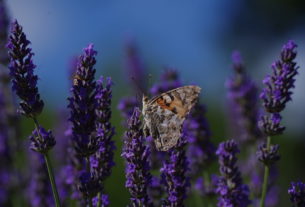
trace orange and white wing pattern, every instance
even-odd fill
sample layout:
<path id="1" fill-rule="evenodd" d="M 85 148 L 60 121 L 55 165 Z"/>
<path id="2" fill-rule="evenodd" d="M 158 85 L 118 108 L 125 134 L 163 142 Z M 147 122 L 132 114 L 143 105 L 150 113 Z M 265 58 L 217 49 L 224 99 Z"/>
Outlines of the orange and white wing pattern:
<path id="1" fill-rule="evenodd" d="M 175 146 L 181 136 L 181 132 L 182 126 L 186 116 L 188 115 L 190 111 L 197 101 L 201 88 L 197 86 L 184 86 L 169 91 L 162 94 L 152 99 L 146 103 L 143 103 L 145 110 L 143 110 L 144 119 L 145 125 L 144 126 L 145 131 L 149 131 L 149 133 L 154 139 L 157 150 L 166 151 Z"/>

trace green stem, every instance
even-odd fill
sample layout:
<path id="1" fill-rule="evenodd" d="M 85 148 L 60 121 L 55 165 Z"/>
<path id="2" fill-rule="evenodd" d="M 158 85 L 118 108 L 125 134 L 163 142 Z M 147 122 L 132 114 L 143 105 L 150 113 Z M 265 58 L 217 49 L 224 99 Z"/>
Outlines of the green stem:
<path id="1" fill-rule="evenodd" d="M 48 173 L 51 185 L 52 190 L 55 203 L 55 206 L 57 207 L 61 207 L 59 197 L 53 172 L 50 159 L 48 153 L 45 153 L 44 156 L 45 161 L 47 168 Z M 41 140 L 43 139 L 40 134 L 39 129 L 39 124 L 36 118 L 35 117 L 33 118 L 35 125 L 35 127 L 37 131 L 38 135 Z"/>
<path id="2" fill-rule="evenodd" d="M 265 165 L 264 172 L 264 176 L 262 189 L 262 193 L 260 203 L 260 207 L 264 207 L 265 205 L 266 193 L 267 195 L 268 182 L 269 172 L 270 170 L 268 165 Z M 267 138 L 267 150 L 269 151 L 270 146 L 271 144 L 271 138 L 269 135 Z"/>
<path id="3" fill-rule="evenodd" d="M 48 172 L 50 181 L 51 183 L 52 190 L 55 202 L 55 206 L 58 207 L 60 207 L 60 202 L 58 194 L 56 185 L 54 177 L 52 170 L 52 168 L 48 153 L 44 154 L 44 156 Z"/>
<path id="4" fill-rule="evenodd" d="M 101 207 L 101 198 L 100 200 L 101 196 L 101 195 L 100 191 L 97 195 L 98 200 L 97 205 L 97 207 Z"/>

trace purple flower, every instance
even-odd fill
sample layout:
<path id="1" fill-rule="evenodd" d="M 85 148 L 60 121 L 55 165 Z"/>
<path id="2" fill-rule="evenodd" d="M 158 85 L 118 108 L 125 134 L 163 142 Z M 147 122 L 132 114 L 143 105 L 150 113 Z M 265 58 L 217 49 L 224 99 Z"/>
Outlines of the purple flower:
<path id="1" fill-rule="evenodd" d="M 98 206 L 98 197 L 93 198 L 92 202 L 94 207 L 105 207 L 109 206 L 110 202 L 109 200 L 109 196 L 105 194 L 102 194 L 100 197 L 100 206 Z"/>
<path id="2" fill-rule="evenodd" d="M 266 144 L 263 144 L 259 146 L 259 149 L 256 154 L 259 161 L 263 162 L 265 166 L 266 165 L 269 166 L 273 164 L 280 159 L 279 152 L 279 145 L 271 145 L 268 150 Z"/>
<path id="3" fill-rule="evenodd" d="M 167 197 L 163 202 L 162 206 L 183 207 L 184 205 L 184 200 L 186 199 L 186 195 L 187 189 L 190 185 L 189 178 L 187 175 L 187 171 L 189 170 L 188 166 L 189 164 L 186 155 L 185 147 L 186 145 L 186 140 L 182 136 L 178 142 L 177 146 L 170 150 L 169 151 L 169 160 L 167 160 L 163 163 L 163 167 L 160 169 L 161 173 L 162 181 L 165 185 L 167 193 Z"/>
<path id="4" fill-rule="evenodd" d="M 111 113 L 111 109 L 112 89 L 111 88 L 113 84 L 111 78 L 107 78 L 106 83 L 102 76 L 97 84 L 96 95 L 96 99 L 98 106 L 96 110 L 97 119 L 96 124 L 97 132 L 97 136 L 100 142 L 100 147 L 94 155 L 90 157 L 90 162 L 93 173 L 99 178 L 99 182 L 103 183 L 108 176 L 110 176 L 112 168 L 115 164 L 113 160 L 115 146 L 112 138 L 115 132 L 115 130 L 110 121 L 112 112 Z"/>
<path id="5" fill-rule="evenodd" d="M 151 182 L 150 166 L 149 161 L 149 148 L 145 144 L 143 133 L 141 129 L 140 112 L 138 108 L 135 108 L 133 113 L 128 122 L 128 129 L 125 134 L 123 152 L 121 156 L 125 158 L 126 162 L 126 166 L 125 170 L 126 174 L 126 179 L 125 187 L 129 190 L 131 197 L 131 206 L 151 206 L 151 203 L 147 193 L 147 189 Z"/>
<path id="6" fill-rule="evenodd" d="M 282 118 L 280 114 L 278 113 L 273 113 L 268 116 L 266 115 L 261 117 L 261 119 L 259 122 L 259 126 L 261 127 L 265 134 L 270 135 L 268 136 L 273 136 L 281 134 L 284 132 L 285 128 L 284 126 L 280 125 L 281 123 Z"/>
<path id="7" fill-rule="evenodd" d="M 94 80 L 95 71 L 94 66 L 96 62 L 95 57 L 97 53 L 93 48 L 93 44 L 89 44 L 87 48 L 84 49 L 84 53 L 79 57 L 79 59 L 75 76 L 74 75 L 73 85 L 71 89 L 72 95 L 69 99 L 70 116 L 70 120 L 72 124 L 73 140 L 73 144 L 75 149 L 77 153 L 83 157 L 88 157 L 93 154 L 98 150 L 99 146 L 99 138 L 92 132 L 95 132 L 95 125 L 96 117 L 95 110 L 97 105 L 95 97 L 96 93 L 95 89 L 96 87 L 96 83 Z"/>
<path id="8" fill-rule="evenodd" d="M 288 194 L 290 195 L 290 199 L 293 204 L 293 207 L 304 207 L 305 205 L 305 184 L 299 181 L 300 182 L 293 182 L 292 181 L 291 186 L 288 190 Z"/>
<path id="9" fill-rule="evenodd" d="M 161 75 L 160 82 L 152 86 L 152 87 L 150 90 L 151 95 L 155 96 L 167 91 L 181 86 L 182 85 L 179 79 L 179 76 L 176 70 L 168 68 L 167 68 L 163 74 Z"/>
<path id="10" fill-rule="evenodd" d="M 251 202 L 249 199 L 249 191 L 248 186 L 243 184 L 240 172 L 236 165 L 237 159 L 236 154 L 240 152 L 234 140 L 230 140 L 225 142 L 220 143 L 216 153 L 218 155 L 220 168 L 219 168 L 221 175 L 218 181 L 216 192 L 217 192 L 219 196 L 218 201 L 218 207 L 230 207 L 235 206 L 244 207 L 248 206 Z"/>
<path id="11" fill-rule="evenodd" d="M 10 59 L 9 70 L 10 68 L 10 74 L 12 81 L 12 87 L 21 100 L 20 105 L 21 110 L 19 111 L 25 116 L 33 118 L 40 114 L 43 108 L 44 104 L 40 97 L 37 86 L 38 77 L 34 73 L 34 69 L 37 67 L 33 64 L 32 57 L 34 54 L 29 46 L 30 42 L 26 38 L 26 36 L 23 32 L 21 27 L 15 19 L 11 26 L 11 32 L 7 46 Z"/>
<path id="12" fill-rule="evenodd" d="M 31 159 L 32 167 L 31 178 L 29 187 L 28 191 L 29 195 L 29 200 L 30 206 L 34 207 L 49 206 L 55 206 L 52 196 L 52 192 L 51 187 L 49 181 L 47 169 L 45 164 L 44 163 L 44 159 L 42 155 L 40 154 L 35 153 L 31 153 Z"/>
<path id="13" fill-rule="evenodd" d="M 54 145 L 55 147 L 56 142 L 53 135 L 51 131 L 46 131 L 43 127 L 39 126 L 38 130 L 36 129 L 35 128 L 30 137 L 31 143 L 30 149 L 37 152 L 44 154 L 48 152 Z"/>
<path id="14" fill-rule="evenodd" d="M 294 88 L 295 76 L 297 73 L 298 67 L 294 61 L 297 54 L 295 50 L 297 46 L 294 42 L 290 40 L 283 47 L 281 54 L 280 60 L 278 60 L 272 64 L 272 68 L 273 72 L 272 75 L 268 75 L 262 82 L 266 85 L 259 97 L 263 100 L 263 105 L 267 112 L 271 113 L 271 115 L 262 117 L 260 125 L 262 126 L 264 131 L 268 136 L 272 136 L 280 134 L 286 129 L 280 125 L 281 118 L 279 114 L 285 107 L 287 102 L 291 100 L 292 91 L 290 91 Z"/>
<path id="15" fill-rule="evenodd" d="M 208 167 L 210 163 L 214 161 L 215 155 L 215 146 L 211 143 L 210 138 L 211 134 L 210 132 L 209 125 L 205 117 L 206 109 L 203 104 L 198 103 L 194 107 L 189 116 L 185 121 L 183 128 L 184 135 L 187 137 L 188 144 L 187 149 L 187 156 L 189 160 L 190 172 L 192 176 L 198 175 L 198 174 L 202 173 L 202 170 Z"/>
<path id="16" fill-rule="evenodd" d="M 98 181 L 98 177 L 90 173 L 85 171 L 81 171 L 78 180 L 78 188 L 79 190 L 82 194 L 85 200 L 86 203 L 91 202 L 92 198 L 96 196 L 101 190 L 101 186 L 99 182 Z"/>
<path id="17" fill-rule="evenodd" d="M 258 118 L 258 109 L 257 105 L 258 101 L 258 91 L 256 85 L 250 78 L 246 73 L 244 64 L 241 57 L 239 52 L 235 51 L 232 55 L 234 75 L 227 81 L 226 86 L 228 89 L 228 98 L 231 105 L 231 110 L 232 118 L 236 126 L 237 138 L 241 143 L 257 141 L 256 140 L 262 136 L 257 126 Z"/>

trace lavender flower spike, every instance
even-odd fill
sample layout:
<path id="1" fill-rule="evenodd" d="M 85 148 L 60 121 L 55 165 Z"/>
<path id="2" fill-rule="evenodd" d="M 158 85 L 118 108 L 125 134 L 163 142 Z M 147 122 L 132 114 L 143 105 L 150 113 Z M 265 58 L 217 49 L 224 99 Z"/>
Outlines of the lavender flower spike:
<path id="1" fill-rule="evenodd" d="M 236 154 L 240 152 L 234 140 L 230 140 L 225 142 L 220 143 L 218 148 L 216 152 L 219 158 L 220 172 L 222 176 L 220 177 L 218 182 L 216 191 L 219 195 L 218 202 L 218 207 L 230 207 L 234 206 L 243 207 L 249 206 L 251 202 L 249 199 L 249 191 L 248 186 L 243 184 L 240 172 L 236 165 L 237 159 Z"/>
<path id="2" fill-rule="evenodd" d="M 55 139 L 50 130 L 46 131 L 43 127 L 39 126 L 38 130 L 36 129 L 33 131 L 31 137 L 30 135 L 31 144 L 30 149 L 32 149 L 34 151 L 44 154 L 48 152 L 56 143 Z"/>
<path id="3" fill-rule="evenodd" d="M 34 75 L 34 69 L 37 67 L 33 64 L 32 57 L 34 54 L 31 48 L 28 47 L 31 42 L 26 39 L 26 35 L 23 33 L 22 28 L 18 23 L 16 19 L 11 26 L 11 33 L 7 47 L 9 51 L 10 61 L 9 67 L 12 80 L 12 87 L 21 100 L 20 104 L 21 112 L 25 116 L 33 118 L 40 114 L 43 108 L 44 104 L 40 97 L 37 86 L 37 82 L 38 78 L 37 75 Z"/>
<path id="4" fill-rule="evenodd" d="M 290 40 L 283 47 L 280 60 L 276 61 L 272 65 L 273 74 L 265 78 L 263 82 L 267 87 L 262 91 L 261 96 L 264 102 L 264 106 L 268 112 L 273 113 L 278 113 L 282 111 L 285 107 L 287 102 L 291 100 L 292 91 L 291 90 L 294 86 L 295 79 L 294 76 L 298 73 L 297 71 L 298 67 L 294 61 L 297 54 L 295 50 L 297 46 L 294 42 Z"/>
<path id="5" fill-rule="evenodd" d="M 228 98 L 231 105 L 232 115 L 232 119 L 236 120 L 236 129 L 237 133 L 238 141 L 244 144 L 247 142 L 254 142 L 262 136 L 258 127 L 257 128 L 258 116 L 258 109 L 257 105 L 258 101 L 258 91 L 256 85 L 246 73 L 245 67 L 243 61 L 239 52 L 235 51 L 232 55 L 233 66 L 234 74 L 226 83 L 226 87 L 228 88 Z"/>
<path id="6" fill-rule="evenodd" d="M 187 189 L 190 185 L 189 178 L 186 174 L 189 169 L 188 166 L 188 161 L 186 155 L 185 149 L 186 141 L 185 137 L 181 137 L 176 147 L 169 152 L 169 160 L 164 162 L 163 166 L 160 170 L 162 174 L 161 173 L 162 180 L 165 184 L 168 196 L 164 201 L 162 206 L 181 207 L 185 206 L 184 205 L 184 200 L 186 199 L 186 195 Z"/>
<path id="7" fill-rule="evenodd" d="M 131 195 L 131 206 L 144 206 L 142 207 L 152 206 L 152 205 L 147 193 L 147 189 L 151 182 L 151 175 L 149 171 L 150 167 L 149 160 L 149 154 L 150 154 L 148 146 L 145 145 L 143 133 L 141 129 L 141 122 L 139 118 L 141 111 L 136 107 L 131 117 L 128 121 L 128 129 L 125 134 L 124 146 L 122 156 L 126 161 L 126 181 L 125 185 L 128 189 Z"/>
<path id="8" fill-rule="evenodd" d="M 111 174 L 111 170 L 115 163 L 114 163 L 113 159 L 115 146 L 112 138 L 115 132 L 115 130 L 110 121 L 112 112 L 111 113 L 111 109 L 112 89 L 111 88 L 113 84 L 112 79 L 107 77 L 106 82 L 102 76 L 97 83 L 97 87 L 96 89 L 97 93 L 95 97 L 98 104 L 96 111 L 97 118 L 96 125 L 97 131 L 97 135 L 100 140 L 100 147 L 94 155 L 90 157 L 90 163 L 94 174 L 98 177 L 99 181 L 102 184 L 105 180 Z M 102 198 L 100 195 L 99 198 L 100 202 L 103 202 Z M 104 197 L 107 196 L 103 192 Z"/>
<path id="9" fill-rule="evenodd" d="M 74 75 L 73 85 L 71 89 L 72 95 L 69 99 L 70 116 L 69 120 L 72 122 L 73 144 L 76 151 L 80 156 L 84 157 L 88 157 L 93 154 L 98 150 L 99 144 L 99 138 L 91 132 L 95 132 L 95 125 L 96 117 L 95 110 L 97 105 L 95 97 L 96 93 L 95 89 L 96 87 L 96 83 L 94 80 L 95 71 L 94 66 L 96 62 L 95 56 L 97 53 L 93 48 L 93 44 L 89 44 L 89 46 L 84 49 L 84 53 L 79 57 L 79 59 L 75 76 Z"/>
<path id="10" fill-rule="evenodd" d="M 277 61 L 272 64 L 273 75 L 267 75 L 263 82 L 267 86 L 265 87 L 259 97 L 263 100 L 263 104 L 267 112 L 271 113 L 271 116 L 264 116 L 260 122 L 260 126 L 261 125 L 266 135 L 271 136 L 277 135 L 282 133 L 286 129 L 282 126 L 280 126 L 281 117 L 279 113 L 285 108 L 287 102 L 291 100 L 292 93 L 291 89 L 294 88 L 295 76 L 299 67 L 298 67 L 294 61 L 297 54 L 295 50 L 297 46 L 294 42 L 290 40 L 283 47 L 280 60 Z"/>
<path id="11" fill-rule="evenodd" d="M 290 199 L 293 204 L 293 207 L 304 207 L 305 205 L 305 184 L 301 182 L 293 182 L 292 181 L 291 186 L 288 191 L 289 196 L 290 194 Z"/>

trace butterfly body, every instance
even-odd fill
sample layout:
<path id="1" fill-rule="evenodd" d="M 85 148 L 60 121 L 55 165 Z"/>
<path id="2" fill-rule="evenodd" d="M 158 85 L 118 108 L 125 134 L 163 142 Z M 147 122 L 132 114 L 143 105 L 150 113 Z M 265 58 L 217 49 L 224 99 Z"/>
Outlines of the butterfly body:
<path id="1" fill-rule="evenodd" d="M 147 97 L 143 97 L 143 107 L 142 112 L 144 119 L 144 127 L 143 129 L 146 136 L 150 135 L 153 137 L 157 150 L 162 151 L 166 151 L 175 146 L 181 136 L 181 132 L 183 123 L 186 117 L 190 111 L 197 101 L 201 88 L 197 86 L 184 86 L 169 91 L 162 94 L 150 100 L 149 101 Z"/>

